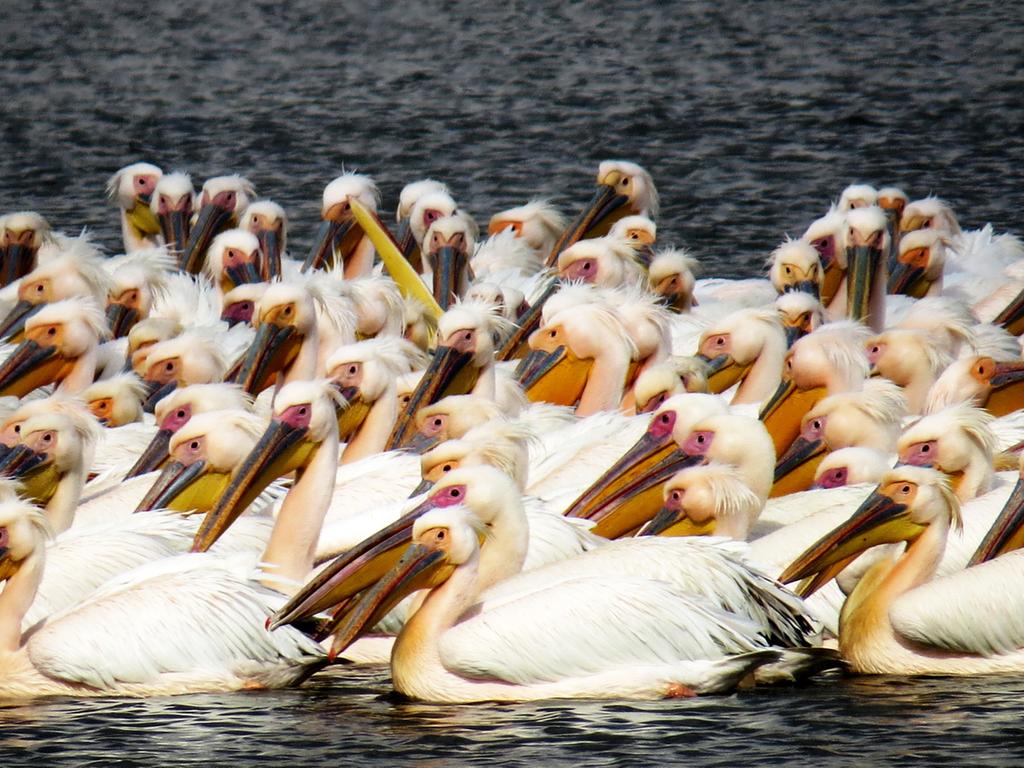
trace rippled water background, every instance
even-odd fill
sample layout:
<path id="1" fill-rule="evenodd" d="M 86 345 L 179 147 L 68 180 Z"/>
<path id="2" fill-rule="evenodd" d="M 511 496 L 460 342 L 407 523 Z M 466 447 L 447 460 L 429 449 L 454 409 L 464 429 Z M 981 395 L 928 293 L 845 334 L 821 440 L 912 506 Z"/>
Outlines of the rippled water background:
<path id="1" fill-rule="evenodd" d="M 118 10 L 99 0 L 71 4 L 3 2 L 0 68 L 0 210 L 37 209 L 66 231 L 89 226 L 112 251 L 119 247 L 117 221 L 101 190 L 109 173 L 141 158 L 192 173 L 198 186 L 207 176 L 238 171 L 287 208 L 293 223 L 292 251 L 303 253 L 313 237 L 322 186 L 344 168 L 360 169 L 379 180 L 389 210 L 404 182 L 427 175 L 444 179 L 478 220 L 533 196 L 550 196 L 571 213 L 589 196 L 597 163 L 610 155 L 634 159 L 651 170 L 663 196 L 659 239 L 692 247 L 712 275 L 752 275 L 784 233 L 798 234 L 851 180 L 903 186 L 913 197 L 935 192 L 952 201 L 965 224 L 1020 232 L 1024 187 L 1024 14 L 1015 2 L 809 3 L 521 3 L 427 2 L 380 10 L 354 3 L 279 2 L 127 5 Z M 295 691 L 132 701 L 58 701 L 0 708 L 0 764 L 171 765 L 268 762 L 313 765 L 491 762 L 498 765 L 802 764 L 1020 764 L 1022 680 L 832 680 L 801 688 L 747 692 L 728 697 L 646 704 L 570 702 L 509 706 L 440 707 L 397 703 L 381 697 L 389 688 L 385 670 L 336 670 Z"/>

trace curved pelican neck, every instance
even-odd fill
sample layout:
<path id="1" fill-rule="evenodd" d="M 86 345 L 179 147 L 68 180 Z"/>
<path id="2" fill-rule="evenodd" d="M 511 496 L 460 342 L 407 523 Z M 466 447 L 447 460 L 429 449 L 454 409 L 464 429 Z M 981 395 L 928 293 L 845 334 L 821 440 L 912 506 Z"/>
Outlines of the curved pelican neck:
<path id="1" fill-rule="evenodd" d="M 363 235 L 354 249 L 344 267 L 344 279 L 349 280 L 369 276 L 372 272 L 375 250 L 373 244 L 367 236 Z"/>
<path id="2" fill-rule="evenodd" d="M 483 397 L 495 403 L 497 397 L 496 386 L 496 368 L 492 357 L 479 370 L 478 378 L 471 392 L 471 394 Z"/>
<path id="3" fill-rule="evenodd" d="M 12 653 L 18 650 L 21 644 L 22 623 L 35 598 L 43 576 L 45 556 L 45 546 L 40 542 L 36 550 L 23 561 L 15 574 L 9 578 L 0 593 L 0 652 Z"/>
<path id="4" fill-rule="evenodd" d="M 757 358 L 739 386 L 731 402 L 733 404 L 759 404 L 772 395 L 779 386 L 787 350 L 785 337 L 780 334 L 771 333 L 766 336 L 765 342 Z"/>
<path id="5" fill-rule="evenodd" d="M 62 392 L 69 394 L 79 394 L 93 383 L 95 376 L 95 372 L 98 354 L 97 345 L 93 346 L 77 359 L 68 374 L 61 382 L 57 389 Z"/>
<path id="6" fill-rule="evenodd" d="M 44 512 L 55 536 L 69 529 L 73 525 L 75 515 L 87 477 L 87 462 L 83 459 L 78 466 L 74 467 L 61 478 L 53 495 L 45 506 Z"/>
<path id="7" fill-rule="evenodd" d="M 575 412 L 577 417 L 589 416 L 602 411 L 618 410 L 623 396 L 627 374 L 631 360 L 626 350 L 610 349 L 608 353 L 595 358 L 584 389 Z"/>

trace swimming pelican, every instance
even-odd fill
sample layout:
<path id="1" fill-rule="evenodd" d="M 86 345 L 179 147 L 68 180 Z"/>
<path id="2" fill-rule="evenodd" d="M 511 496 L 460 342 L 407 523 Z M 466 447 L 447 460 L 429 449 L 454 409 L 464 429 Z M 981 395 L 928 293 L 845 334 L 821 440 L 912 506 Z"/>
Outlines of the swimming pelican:
<path id="1" fill-rule="evenodd" d="M 791 291 L 779 295 L 775 303 L 775 307 L 786 335 L 787 344 L 790 348 L 798 339 L 819 328 L 826 322 L 825 313 L 820 301 L 810 294 L 802 291 Z"/>
<path id="2" fill-rule="evenodd" d="M 279 279 L 282 275 L 282 258 L 287 252 L 288 219 L 283 207 L 269 200 L 260 200 L 250 204 L 242 214 L 240 226 L 255 235 L 258 239 L 263 258 L 262 263 L 266 265 L 266 271 L 263 277 L 267 280 Z"/>
<path id="3" fill-rule="evenodd" d="M 565 280 L 577 280 L 605 287 L 613 287 L 646 281 L 645 268 L 636 258 L 636 252 L 627 241 L 613 238 L 609 236 L 580 241 L 565 249 L 559 254 L 556 265 L 559 276 Z"/>
<path id="4" fill-rule="evenodd" d="M 207 256 L 203 266 L 203 272 L 220 292 L 222 296 L 237 285 L 249 283 L 261 283 L 266 281 L 269 268 L 264 258 L 258 237 L 246 229 L 237 228 L 224 230 L 215 236 L 207 250 Z"/>
<path id="5" fill-rule="evenodd" d="M 424 281 L 431 285 L 435 299 L 443 310 L 449 309 L 455 301 L 465 296 L 470 278 L 469 259 L 475 248 L 475 226 L 464 213 L 457 212 L 453 215 L 440 217 L 432 222 L 426 232 L 421 247 Z"/>
<path id="6" fill-rule="evenodd" d="M 864 322 L 877 332 L 881 331 L 885 321 L 886 274 L 885 255 L 888 251 L 890 242 L 885 215 L 880 208 L 874 206 L 850 209 L 846 214 L 846 225 L 847 229 L 845 291 L 841 288 L 837 294 L 840 306 L 830 305 L 830 312 L 836 313 L 841 309 L 842 315 L 850 319 Z"/>
<path id="7" fill-rule="evenodd" d="M 116 339 L 126 336 L 137 322 L 149 316 L 156 300 L 166 288 L 166 279 L 169 272 L 176 268 L 175 258 L 162 246 L 157 248 L 142 250 L 108 259 L 104 265 L 109 273 L 111 282 L 106 299 L 106 315 L 112 337 Z"/>
<path id="8" fill-rule="evenodd" d="M 732 405 L 748 403 L 759 405 L 778 389 L 787 348 L 786 339 L 776 312 L 772 309 L 744 309 L 733 313 L 708 327 L 701 335 L 697 353 L 708 365 L 707 381 L 709 391 L 719 393 L 738 385 L 731 399 Z"/>
<path id="9" fill-rule="evenodd" d="M 773 251 L 769 258 L 769 278 L 776 291 L 781 294 L 792 290 L 806 292 L 816 297 L 820 295 L 823 278 L 819 253 L 811 244 L 803 240 L 786 240 Z"/>
<path id="10" fill-rule="evenodd" d="M 160 227 L 150 208 L 150 203 L 158 182 L 163 174 L 161 169 L 149 163 L 139 162 L 124 167 L 111 176 L 107 183 L 108 196 L 119 205 L 123 241 L 126 254 L 160 245 L 156 236 L 160 234 Z"/>
<path id="11" fill-rule="evenodd" d="M 918 414 L 922 412 L 928 392 L 943 371 L 952 361 L 950 356 L 934 335 L 921 330 L 914 329 L 892 328 L 868 341 L 867 354 L 873 370 L 902 388 L 909 413 Z"/>
<path id="12" fill-rule="evenodd" d="M 204 183 L 200 197 L 200 207 L 182 255 L 181 269 L 192 274 L 199 274 L 202 270 L 205 261 L 207 249 L 215 236 L 223 230 L 238 226 L 240 214 L 247 208 L 255 193 L 253 185 L 246 179 L 236 174 L 211 178 Z"/>
<path id="13" fill-rule="evenodd" d="M 667 307 L 676 312 L 685 313 L 690 312 L 695 303 L 694 292 L 699 265 L 696 259 L 682 248 L 664 248 L 655 252 L 651 260 L 648 271 L 648 283 L 651 290 L 660 297 Z"/>
<path id="14" fill-rule="evenodd" d="M 373 212 L 378 209 L 380 194 L 375 182 L 367 176 L 354 173 L 344 173 L 327 184 L 323 191 L 321 211 L 322 223 L 314 244 L 304 262 L 303 271 L 340 267 L 346 279 L 369 275 L 373 266 L 374 248 L 359 225 L 355 221 L 348 200 L 352 198 L 357 199 Z"/>
<path id="15" fill-rule="evenodd" d="M 52 242 L 51 228 L 46 219 L 36 212 L 24 211 L 10 213 L 0 217 L 0 287 L 6 286 L 34 270 L 37 265 L 37 253 L 44 243 Z"/>
<path id="16" fill-rule="evenodd" d="M 157 181 L 150 203 L 150 210 L 157 218 L 164 243 L 169 251 L 179 258 L 189 239 L 195 199 L 195 194 L 189 174 L 179 172 L 174 172 L 165 175 Z"/>
<path id="17" fill-rule="evenodd" d="M 141 378 L 147 387 L 148 394 L 144 408 L 150 412 L 160 400 L 177 387 L 218 382 L 223 380 L 227 365 L 216 338 L 199 330 L 185 332 L 167 340 L 149 346 L 144 363 L 144 372 Z"/>
<path id="18" fill-rule="evenodd" d="M 802 236 L 801 240 L 810 244 L 818 252 L 822 274 L 821 279 L 820 297 L 822 305 L 828 309 L 840 294 L 839 290 L 847 267 L 846 254 L 847 230 L 844 213 L 834 207 L 824 216 L 812 222 Z M 840 299 L 836 313 L 840 315 L 839 308 L 845 308 L 845 299 Z"/>
<path id="19" fill-rule="evenodd" d="M 837 205 L 838 210 L 845 212 L 850 210 L 875 206 L 877 202 L 878 194 L 877 190 L 872 186 L 868 184 L 858 183 L 849 184 L 842 192 Z"/>
<path id="20" fill-rule="evenodd" d="M 763 501 L 749 488 L 736 468 L 726 464 L 712 462 L 705 465 L 690 467 L 680 471 L 666 482 L 663 488 L 663 507 L 650 521 L 641 528 L 639 535 L 687 536 L 698 535 L 720 536 L 742 541 L 746 539 L 763 506 Z"/>
<path id="21" fill-rule="evenodd" d="M 831 452 L 823 458 L 815 473 L 814 487 L 824 489 L 836 488 L 860 484 L 877 485 L 881 477 L 890 467 L 889 455 L 874 449 L 858 446 L 837 449 Z"/>
<path id="22" fill-rule="evenodd" d="M 802 579 L 879 543 L 907 542 L 906 552 L 897 558 L 889 554 L 867 571 L 843 606 L 839 628 L 839 651 L 854 672 L 870 674 L 947 675 L 1017 673 L 1024 667 L 1024 631 L 1020 625 L 1019 592 L 1005 587 L 1019 580 L 1024 558 L 1013 554 L 936 579 L 936 570 L 950 533 L 961 527 L 960 505 L 941 474 L 932 469 L 902 465 L 887 473 L 880 485 L 849 520 L 813 545 L 780 576 L 786 582 Z"/>

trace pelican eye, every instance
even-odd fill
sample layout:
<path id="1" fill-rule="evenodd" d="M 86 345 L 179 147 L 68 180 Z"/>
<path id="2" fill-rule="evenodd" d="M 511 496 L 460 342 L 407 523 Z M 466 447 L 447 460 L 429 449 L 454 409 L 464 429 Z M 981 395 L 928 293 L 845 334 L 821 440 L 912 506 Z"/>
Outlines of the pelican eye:
<path id="1" fill-rule="evenodd" d="M 301 407 L 298 412 L 300 416 L 305 416 L 307 413 L 307 408 L 305 407 Z"/>
<path id="2" fill-rule="evenodd" d="M 928 453 L 930 450 L 930 444 L 926 443 L 922 445 L 920 449 L 922 453 Z"/>
<path id="3" fill-rule="evenodd" d="M 446 473 L 450 471 L 451 471 L 452 468 L 450 464 L 444 464 L 442 468 L 442 472 Z"/>
<path id="4" fill-rule="evenodd" d="M 681 491 L 675 490 L 671 492 L 671 499 L 674 501 L 681 501 L 682 496 Z"/>
<path id="5" fill-rule="evenodd" d="M 183 409 L 179 409 L 176 413 L 177 418 L 181 418 L 181 419 L 185 418 L 186 414 L 186 413 Z"/>
<path id="6" fill-rule="evenodd" d="M 52 336 L 56 335 L 56 329 L 53 327 L 51 327 L 47 329 L 47 335 Z"/>
<path id="7" fill-rule="evenodd" d="M 168 371 L 173 371 L 175 365 L 171 362 L 167 362 L 165 365 L 165 370 Z"/>
<path id="8" fill-rule="evenodd" d="M 439 416 L 433 420 L 433 426 L 437 427 L 441 427 L 442 425 L 442 420 Z"/>
<path id="9" fill-rule="evenodd" d="M 44 289 L 44 285 L 38 284 L 35 289 L 37 293 L 42 293 Z"/>
<path id="10" fill-rule="evenodd" d="M 461 494 L 461 491 L 457 488 L 452 488 L 449 492 L 450 497 L 453 498 L 459 498 Z"/>
<path id="11" fill-rule="evenodd" d="M 42 437 L 43 441 L 48 443 L 52 441 L 52 434 L 48 433 L 45 433 Z"/>
<path id="12" fill-rule="evenodd" d="M 902 494 L 909 494 L 911 490 L 911 488 L 909 485 L 905 485 L 900 489 Z"/>
<path id="13" fill-rule="evenodd" d="M 6 547 L 9 543 L 9 533 L 7 527 L 0 527 L 0 547 Z"/>
<path id="14" fill-rule="evenodd" d="M 443 529 L 438 531 L 436 535 L 436 539 L 439 541 L 443 541 L 446 537 L 446 533 Z"/>
<path id="15" fill-rule="evenodd" d="M 20 434 L 21 429 L 21 425 L 19 424 L 14 426 L 14 432 Z"/>
<path id="16" fill-rule="evenodd" d="M 193 451 L 195 451 L 199 450 L 200 446 L 200 444 L 198 440 L 194 440 L 189 444 L 189 448 Z"/>

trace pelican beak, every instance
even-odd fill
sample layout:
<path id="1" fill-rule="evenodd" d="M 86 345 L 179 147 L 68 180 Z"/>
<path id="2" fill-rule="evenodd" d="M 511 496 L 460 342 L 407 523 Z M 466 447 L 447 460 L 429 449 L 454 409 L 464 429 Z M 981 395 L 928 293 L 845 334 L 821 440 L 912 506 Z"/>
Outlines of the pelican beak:
<path id="1" fill-rule="evenodd" d="M 37 505 L 46 505 L 53 496 L 61 479 L 61 475 L 54 464 L 52 455 L 45 453 L 38 453 L 21 443 L 9 449 L 0 461 L 0 475 L 19 479 L 19 495 Z"/>
<path id="2" fill-rule="evenodd" d="M 275 418 L 246 458 L 238 471 L 218 498 L 216 504 L 207 514 L 194 539 L 192 551 L 201 552 L 208 550 L 238 517 L 272 481 L 293 471 L 305 467 L 319 444 L 308 437 L 308 427 L 296 427 Z"/>
<path id="3" fill-rule="evenodd" d="M 243 284 L 251 284 L 263 282 L 265 279 L 260 270 L 259 266 L 254 262 L 245 262 L 235 266 L 229 267 L 223 271 L 230 284 L 226 290 Z"/>
<path id="4" fill-rule="evenodd" d="M 254 232 L 260 244 L 260 249 L 264 256 L 267 267 L 267 274 L 261 276 L 261 279 L 253 282 L 270 281 L 281 277 L 282 261 L 282 229 L 280 223 L 277 227 L 259 228 Z"/>
<path id="5" fill-rule="evenodd" d="M 399 220 L 395 238 L 398 249 L 401 254 L 409 263 L 412 268 L 418 272 L 422 272 L 422 256 L 413 234 L 409 217 Z"/>
<path id="6" fill-rule="evenodd" d="M 435 587 L 448 579 L 456 567 L 448 563 L 446 551 L 417 543 L 409 546 L 393 568 L 346 613 L 344 620 L 337 628 L 328 657 L 333 660 L 358 638 L 366 629 L 374 626 L 396 605 L 405 597 L 415 591 Z"/>
<path id="7" fill-rule="evenodd" d="M 516 371 L 516 378 L 531 401 L 536 402 L 549 402 L 557 405 L 574 406 L 580 398 L 585 388 L 593 363 L 593 359 L 579 359 L 563 344 L 551 350 L 533 349 L 520 362 Z"/>
<path id="8" fill-rule="evenodd" d="M 998 417 L 1010 414 L 1021 408 L 1024 396 L 1024 360 L 1007 361 L 995 362 L 993 375 L 989 382 L 991 389 L 984 407 L 994 416 Z"/>
<path id="9" fill-rule="evenodd" d="M 662 485 L 681 469 L 701 463 L 702 457 L 687 456 L 679 450 L 673 438 L 671 428 L 661 429 L 656 415 L 650 428 L 627 452 L 566 509 L 565 516 L 588 518 L 598 523 L 592 532 L 610 538 L 615 538 L 635 530 L 654 516 L 662 504 Z"/>
<path id="10" fill-rule="evenodd" d="M 786 337 L 787 348 L 790 348 L 798 340 L 808 333 L 801 324 L 784 324 L 784 329 Z"/>
<path id="11" fill-rule="evenodd" d="M 881 544 L 911 541 L 921 534 L 926 527 L 912 521 L 907 514 L 907 506 L 876 490 L 861 505 L 850 519 L 823 537 L 795 560 L 779 577 L 780 582 L 787 583 L 806 578 L 843 561 L 850 561 L 859 554 L 871 547 Z"/>
<path id="12" fill-rule="evenodd" d="M 1014 335 L 1018 336 L 1024 333 L 1024 291 L 1021 291 L 997 316 L 993 321 L 993 324 L 1002 326 L 1009 332 Z"/>
<path id="13" fill-rule="evenodd" d="M 479 369 L 472 364 L 473 354 L 469 352 L 464 352 L 450 346 L 438 346 L 419 384 L 413 393 L 404 411 L 399 415 L 387 444 L 386 451 L 404 447 L 414 435 L 416 413 L 422 408 L 450 395 L 466 394 L 474 388 L 479 374 Z"/>
<path id="14" fill-rule="evenodd" d="M 925 296 L 930 288 L 931 282 L 925 279 L 926 269 L 897 259 L 893 263 L 887 285 L 887 294 L 901 294 L 916 298 L 921 298 Z"/>
<path id="15" fill-rule="evenodd" d="M 198 215 L 195 226 L 191 231 L 184 251 L 181 268 L 191 274 L 197 274 L 202 271 L 206 256 L 207 250 L 214 237 L 228 226 L 234 212 L 211 202 L 202 207 Z"/>
<path id="16" fill-rule="evenodd" d="M 15 478 L 24 476 L 28 472 L 36 467 L 46 458 L 45 454 L 37 453 L 23 444 L 19 444 L 12 446 L 6 447 L 0 460 L 0 476 Z"/>
<path id="17" fill-rule="evenodd" d="M 275 375 L 289 364 L 297 355 L 302 342 L 302 337 L 293 325 L 279 325 L 265 321 L 258 326 L 254 339 L 230 379 L 234 383 L 241 384 L 245 391 L 253 395 L 257 395 L 273 383 Z"/>
<path id="18" fill-rule="evenodd" d="M 447 311 L 455 300 L 459 298 L 459 289 L 464 275 L 468 267 L 468 257 L 464 250 L 450 246 L 443 246 L 430 256 L 434 266 L 433 273 L 433 296 L 443 311 Z"/>
<path id="19" fill-rule="evenodd" d="M 30 244 L 18 242 L 9 242 L 5 247 L 0 247 L 0 287 L 8 285 L 19 279 L 33 270 L 36 264 L 36 249 L 32 248 Z"/>
<path id="20" fill-rule="evenodd" d="M 137 461 L 125 476 L 127 479 L 151 472 L 160 468 L 168 458 L 169 444 L 173 432 L 168 429 L 159 429 Z"/>
<path id="21" fill-rule="evenodd" d="M 911 217 L 902 219 L 899 228 L 901 235 L 921 229 L 929 218 L 925 216 L 913 216 Z"/>
<path id="22" fill-rule="evenodd" d="M 322 222 L 313 246 L 307 256 L 301 271 L 306 272 L 319 269 L 328 269 L 334 266 L 339 255 L 344 260 L 345 255 L 349 254 L 363 234 L 361 229 L 352 217 L 340 220 L 326 219 Z"/>
<path id="23" fill-rule="evenodd" d="M 825 387 L 815 387 L 804 390 L 798 388 L 791 380 L 784 378 L 776 391 L 761 408 L 759 417 L 772 437 L 777 455 L 783 455 L 799 434 L 803 416 L 827 395 Z"/>
<path id="24" fill-rule="evenodd" d="M 496 359 L 500 361 L 507 361 L 521 358 L 529 352 L 528 339 L 539 328 L 542 321 L 542 313 L 545 302 L 559 289 L 561 282 L 557 278 L 550 281 L 542 293 L 530 307 L 518 317 L 516 330 L 509 337 L 496 355 Z"/>
<path id="25" fill-rule="evenodd" d="M 739 365 L 731 355 L 719 355 L 713 358 L 709 358 L 702 354 L 694 356 L 707 364 L 706 376 L 709 393 L 719 394 L 727 390 L 745 377 L 751 366 L 750 364 L 744 365 Z"/>
<path id="26" fill-rule="evenodd" d="M 169 461 L 146 495 L 136 508 L 136 512 L 158 509 L 170 509 L 181 512 L 199 511 L 204 512 L 209 510 L 224 491 L 230 480 L 230 473 L 211 471 L 205 461 L 199 460 L 187 466 L 177 461 Z"/>
<path id="27" fill-rule="evenodd" d="M 184 209 L 170 210 L 158 216 L 161 233 L 167 247 L 171 253 L 177 253 L 182 251 L 188 243 L 190 231 L 190 216 L 188 211 Z"/>
<path id="28" fill-rule="evenodd" d="M 1024 544 L 1024 477 L 1020 477 L 1000 513 L 969 562 L 968 566 L 983 563 L 1005 553 L 1021 548 Z"/>
<path id="29" fill-rule="evenodd" d="M 140 319 L 139 313 L 137 309 L 116 302 L 112 302 L 107 305 L 106 312 L 106 316 L 113 338 L 121 338 L 127 335 L 131 329 Z"/>
<path id="30" fill-rule="evenodd" d="M 161 382 L 157 380 L 148 380 L 143 381 L 147 388 L 147 396 L 143 403 L 143 408 L 144 412 L 149 413 L 153 412 L 157 403 L 177 388 L 178 383 L 175 379 L 167 382 Z"/>
<path id="31" fill-rule="evenodd" d="M 870 294 L 876 270 L 880 267 L 882 256 L 880 249 L 871 245 L 858 245 L 847 248 L 847 312 L 849 319 L 863 322 L 867 322 L 869 315 Z"/>
<path id="32" fill-rule="evenodd" d="M 135 197 L 136 202 L 131 209 L 124 212 L 128 221 L 136 231 L 148 235 L 155 235 L 161 232 L 161 224 L 157 217 L 150 208 L 151 194 L 140 194 Z"/>
<path id="33" fill-rule="evenodd" d="M 700 522 L 690 519 L 680 507 L 676 506 L 664 505 L 651 521 L 642 527 L 638 535 L 645 536 L 683 537 L 688 536 L 715 536 L 716 521 L 713 516 L 709 516 L 707 520 Z"/>
<path id="34" fill-rule="evenodd" d="M 288 600 L 270 619 L 267 626 L 271 630 L 283 625 L 306 619 L 340 604 L 345 605 L 349 599 L 376 583 L 398 560 L 402 549 L 410 542 L 415 520 L 434 506 L 430 498 L 425 500 L 391 524 L 383 528 L 334 559 Z"/>
<path id="35" fill-rule="evenodd" d="M 337 418 L 339 433 L 339 440 L 345 442 L 350 441 L 363 424 L 373 405 L 363 400 L 358 387 L 344 387 L 339 390 L 348 405 L 338 409 Z"/>
<path id="36" fill-rule="evenodd" d="M 813 486 L 815 473 L 826 451 L 825 440 L 808 440 L 799 435 L 776 463 L 773 486 L 769 495 L 773 498 L 809 489 Z"/>
<path id="37" fill-rule="evenodd" d="M 25 322 L 42 308 L 45 304 L 34 304 L 24 300 L 19 300 L 0 323 L 0 339 L 11 342 L 24 332 Z"/>
<path id="38" fill-rule="evenodd" d="M 429 480 L 423 477 L 420 482 L 412 492 L 407 497 L 411 499 L 426 493 L 435 485 L 435 481 Z"/>
<path id="39" fill-rule="evenodd" d="M 591 200 L 581 211 L 561 236 L 547 259 L 546 267 L 554 267 L 560 253 L 578 241 L 587 237 L 593 237 L 606 233 L 613 223 L 628 212 L 629 197 L 619 194 L 611 185 L 599 184 Z"/>
<path id="40" fill-rule="evenodd" d="M 33 340 L 27 339 L 20 344 L 0 366 L 0 396 L 12 396 L 22 397 L 37 388 L 61 380 L 72 363 L 59 355 L 55 346 L 42 346 Z"/>

